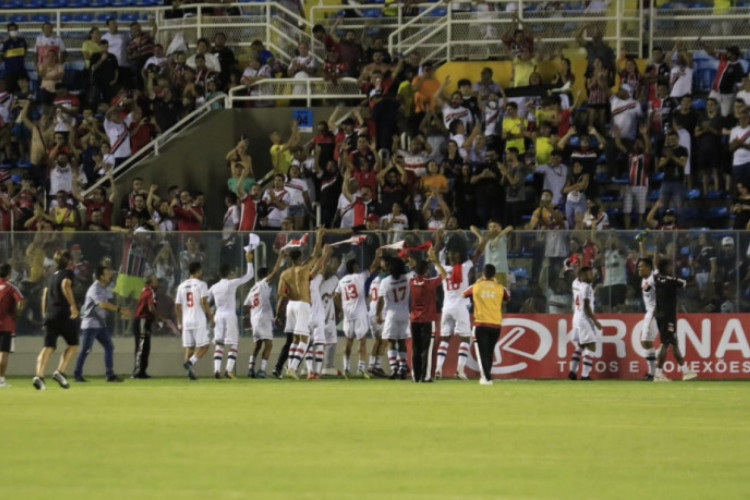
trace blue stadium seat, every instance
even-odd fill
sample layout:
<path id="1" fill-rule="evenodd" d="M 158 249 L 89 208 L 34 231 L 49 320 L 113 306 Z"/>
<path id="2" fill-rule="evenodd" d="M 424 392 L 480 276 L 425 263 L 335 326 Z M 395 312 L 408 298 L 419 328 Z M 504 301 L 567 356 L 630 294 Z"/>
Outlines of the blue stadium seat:
<path id="1" fill-rule="evenodd" d="M 700 209 L 693 207 L 683 208 L 681 216 L 683 220 L 687 220 L 700 219 L 702 218 Z"/>
<path id="2" fill-rule="evenodd" d="M 114 7 L 125 7 L 133 5 L 133 0 L 112 0 L 110 4 Z"/>
<path id="3" fill-rule="evenodd" d="M 688 246 L 683 246 L 680 250 L 680 254 L 683 256 L 689 256 L 690 252 L 690 247 Z"/>
<path id="4" fill-rule="evenodd" d="M 90 4 L 92 8 L 93 7 L 109 7 L 111 4 L 111 0 L 91 0 Z"/>
<path id="5" fill-rule="evenodd" d="M 710 219 L 724 219 L 730 216 L 728 207 L 723 206 L 719 207 L 712 207 L 708 209 L 707 217 Z"/>
<path id="6" fill-rule="evenodd" d="M 69 0 L 68 2 L 68 6 L 72 8 L 83 8 L 90 7 L 91 3 L 89 0 Z"/>
<path id="7" fill-rule="evenodd" d="M 688 200 L 694 200 L 699 199 L 701 194 L 699 189 L 691 189 L 686 192 L 685 197 Z"/>
<path id="8" fill-rule="evenodd" d="M 658 189 L 654 189 L 649 193 L 648 198 L 647 196 L 648 201 L 654 202 L 658 200 L 660 195 L 660 190 Z"/>
<path id="9" fill-rule="evenodd" d="M 694 108 L 692 109 L 700 110 L 705 109 L 706 105 L 706 100 L 702 98 L 696 98 L 698 99 L 694 99 L 692 107 Z"/>
<path id="10" fill-rule="evenodd" d="M 96 15 L 96 20 L 97 22 L 106 23 L 109 18 L 113 17 L 114 13 L 110 12 L 103 12 Z"/>
<path id="11" fill-rule="evenodd" d="M 719 190 L 720 191 L 711 190 L 706 193 L 705 198 L 708 200 L 716 200 L 723 199 L 728 197 L 728 194 L 723 191 Z"/>
<path id="12" fill-rule="evenodd" d="M 24 2 L 21 0 L 8 0 L 5 2 L 3 2 L 2 7 L 6 9 L 19 9 L 24 7 Z"/>
<path id="13" fill-rule="evenodd" d="M 138 21 L 138 13 L 122 13 L 118 16 L 118 20 L 122 22 L 126 22 L 129 23 Z"/>
<path id="14" fill-rule="evenodd" d="M 65 23 L 69 23 L 73 21 L 73 14 L 63 13 L 60 15 L 61 22 Z"/>
<path id="15" fill-rule="evenodd" d="M 528 270 L 524 267 L 520 267 L 512 269 L 512 271 L 515 276 L 517 280 L 523 279 L 524 280 L 528 280 L 530 277 L 528 273 Z"/>
<path id="16" fill-rule="evenodd" d="M 606 190 L 601 196 L 600 198 L 602 202 L 608 202 L 617 201 L 621 199 L 621 196 L 620 191 L 616 190 Z"/>
<path id="17" fill-rule="evenodd" d="M 524 180 L 525 183 L 533 183 L 534 179 L 534 174 L 533 172 L 528 174 L 527 175 Z"/>
<path id="18" fill-rule="evenodd" d="M 0 23 L 5 23 L 6 21 L 6 16 L 4 15 L 0 15 Z"/>
<path id="19" fill-rule="evenodd" d="M 9 21 L 11 22 L 20 23 L 24 23 L 29 22 L 29 19 L 27 15 L 23 14 L 15 14 L 10 16 Z"/>
<path id="20" fill-rule="evenodd" d="M 611 181 L 612 183 L 620 185 L 625 185 L 630 183 L 629 179 L 627 175 L 623 175 L 623 176 L 617 178 L 613 178 Z"/>
<path id="21" fill-rule="evenodd" d="M 33 14 L 31 18 L 32 22 L 39 23 L 51 22 L 51 16 L 47 14 Z"/>
<path id="22" fill-rule="evenodd" d="M 365 9 L 362 11 L 365 18 L 377 18 L 381 17 L 382 13 L 382 11 L 378 9 Z"/>
<path id="23" fill-rule="evenodd" d="M 710 8 L 710 7 L 707 3 L 699 2 L 695 2 L 688 5 L 689 9 L 703 9 Z"/>
<path id="24" fill-rule="evenodd" d="M 158 5 L 158 0 L 135 0 L 134 5 L 142 7 L 149 7 Z"/>
<path id="25" fill-rule="evenodd" d="M 653 174 L 652 173 L 651 180 L 653 182 L 663 182 L 665 176 L 665 172 L 657 172 Z"/>
<path id="26" fill-rule="evenodd" d="M 34 9 L 38 8 L 42 8 L 46 7 L 44 0 L 29 0 L 26 5 L 25 7 Z"/>
<path id="27" fill-rule="evenodd" d="M 683 279 L 686 279 L 690 277 L 691 275 L 691 271 L 690 267 L 685 266 L 680 269 L 680 274 Z"/>
<path id="28" fill-rule="evenodd" d="M 67 0 L 46 0 L 46 7 L 49 8 L 64 8 L 68 6 Z"/>
<path id="29" fill-rule="evenodd" d="M 433 17 L 443 17 L 447 15 L 447 9 L 445 8 L 434 8 L 428 15 L 428 16 Z"/>
<path id="30" fill-rule="evenodd" d="M 610 208 L 606 210 L 607 214 L 611 224 L 616 220 L 620 218 L 621 216 L 621 210 L 617 208 Z"/>
<path id="31" fill-rule="evenodd" d="M 90 23 L 94 21 L 94 17 L 92 14 L 86 13 L 82 13 L 78 14 L 74 14 L 74 21 L 82 23 Z"/>

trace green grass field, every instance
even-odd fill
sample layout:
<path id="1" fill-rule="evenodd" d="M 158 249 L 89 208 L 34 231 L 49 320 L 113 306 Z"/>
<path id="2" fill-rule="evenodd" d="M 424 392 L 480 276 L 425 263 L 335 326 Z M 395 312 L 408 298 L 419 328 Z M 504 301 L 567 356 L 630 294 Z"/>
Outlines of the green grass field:
<path id="1" fill-rule="evenodd" d="M 750 493 L 750 382 L 700 382 L 661 384 L 636 382 L 498 381 L 491 387 L 481 387 L 475 382 L 443 381 L 429 385 L 400 381 L 354 381 L 200 380 L 167 379 L 109 384 L 100 379 L 62 391 L 49 377 L 47 392 L 34 391 L 29 379 L 11 379 L 12 388 L 0 390 L 1 447 L 0 494 L 7 499 L 54 498 L 204 498 L 653 498 L 747 498 Z"/>

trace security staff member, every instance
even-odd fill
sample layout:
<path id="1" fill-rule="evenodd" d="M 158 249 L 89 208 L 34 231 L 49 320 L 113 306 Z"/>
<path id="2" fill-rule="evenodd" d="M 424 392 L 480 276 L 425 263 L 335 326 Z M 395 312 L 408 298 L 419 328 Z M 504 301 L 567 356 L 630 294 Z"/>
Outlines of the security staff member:
<path id="1" fill-rule="evenodd" d="M 431 340 L 434 333 L 435 322 L 437 318 L 436 303 L 436 291 L 446 277 L 446 271 L 436 257 L 434 247 L 429 249 L 427 262 L 420 260 L 416 266 L 416 275 L 409 281 L 411 302 L 410 315 L 412 338 L 412 376 L 414 382 L 432 382 L 431 373 Z M 428 277 L 429 269 L 429 262 L 434 263 L 440 276 L 432 278 Z"/>
<path id="2" fill-rule="evenodd" d="M 464 297 L 472 297 L 474 304 L 474 326 L 473 333 L 481 370 L 480 385 L 492 385 L 492 378 L 491 374 L 494 349 L 500 335 L 502 319 L 502 305 L 504 301 L 510 300 L 510 292 L 495 280 L 496 269 L 493 265 L 489 264 L 484 266 L 482 278 L 473 285 L 463 292 Z"/>

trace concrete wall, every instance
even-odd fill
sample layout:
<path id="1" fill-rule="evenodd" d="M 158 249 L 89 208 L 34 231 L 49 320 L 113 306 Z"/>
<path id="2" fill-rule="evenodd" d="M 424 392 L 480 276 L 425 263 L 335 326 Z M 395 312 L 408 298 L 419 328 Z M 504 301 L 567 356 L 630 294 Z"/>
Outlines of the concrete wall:
<path id="1" fill-rule="evenodd" d="M 227 152 L 235 146 L 240 134 L 248 134 L 254 171 L 258 179 L 271 170 L 270 149 L 270 133 L 275 130 L 281 133 L 283 140 L 287 140 L 290 134 L 293 108 L 248 108 L 215 111 L 206 116 L 197 124 L 173 140 L 155 157 L 140 163 L 118 178 L 118 189 L 122 196 L 129 192 L 133 177 L 142 177 L 147 184 L 157 184 L 163 194 L 170 185 L 178 185 L 193 191 L 200 191 L 206 194 L 208 227 L 220 229 L 225 209 L 223 199 L 227 191 L 226 182 L 230 175 L 230 171 L 224 159 Z M 313 109 L 314 122 L 327 120 L 334 108 L 322 107 Z M 301 134 L 303 144 L 312 138 L 312 134 Z M 119 199 L 115 204 L 119 208 Z"/>

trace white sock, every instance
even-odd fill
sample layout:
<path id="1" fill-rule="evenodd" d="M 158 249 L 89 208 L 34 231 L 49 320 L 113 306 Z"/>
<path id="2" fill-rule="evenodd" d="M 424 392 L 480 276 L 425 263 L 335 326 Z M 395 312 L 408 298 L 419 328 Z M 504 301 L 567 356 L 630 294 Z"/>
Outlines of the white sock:
<path id="1" fill-rule="evenodd" d="M 458 362 L 457 369 L 459 373 L 463 373 L 468 358 L 469 352 L 469 348 L 470 344 L 466 342 L 461 342 L 459 346 L 458 353 Z"/>
<path id="2" fill-rule="evenodd" d="M 303 339 L 305 340 L 300 341 L 298 345 L 296 350 L 295 357 L 290 363 L 290 367 L 294 372 L 298 369 L 300 362 L 301 364 L 302 359 L 307 351 L 308 344 L 307 339 Z"/>
<path id="3" fill-rule="evenodd" d="M 585 350 L 583 354 L 583 360 L 582 377 L 588 377 L 592 369 L 593 361 L 593 353 L 587 350 Z"/>
<path id="4" fill-rule="evenodd" d="M 214 353 L 214 371 L 218 373 L 221 369 L 221 365 L 223 360 L 223 347 L 219 346 L 216 346 Z"/>
<path id="5" fill-rule="evenodd" d="M 368 367 L 370 368 L 374 368 L 376 363 L 376 356 L 369 355 L 369 362 Z"/>
<path id="6" fill-rule="evenodd" d="M 238 352 L 236 347 L 234 346 L 229 349 L 227 357 L 227 361 L 226 370 L 229 372 L 233 372 L 235 367 Z"/>
<path id="7" fill-rule="evenodd" d="M 309 374 L 313 373 L 313 350 L 311 346 L 306 352 L 305 355 L 305 364 L 308 375 Z"/>
<path id="8" fill-rule="evenodd" d="M 406 355 L 406 351 L 399 351 L 398 354 L 398 361 L 399 369 L 407 370 Z"/>
<path id="9" fill-rule="evenodd" d="M 655 377 L 659 377 L 663 375 L 663 372 L 662 368 L 657 367 L 655 371 Z"/>
<path id="10" fill-rule="evenodd" d="M 389 349 L 387 352 L 389 363 L 390 368 L 392 373 L 396 372 L 398 368 L 398 352 L 395 350 Z"/>
<path id="11" fill-rule="evenodd" d="M 345 353 L 345 354 L 342 355 L 343 364 L 343 368 L 345 372 L 350 370 L 350 356 Z"/>
<path id="12" fill-rule="evenodd" d="M 438 348 L 437 353 L 437 369 L 441 371 L 446 358 L 449 345 L 448 341 L 441 341 Z"/>
<path id="13" fill-rule="evenodd" d="M 322 374 L 323 364 L 325 356 L 325 344 L 316 344 L 314 352 L 315 361 L 315 365 L 314 372 L 318 374 Z"/>
<path id="14" fill-rule="evenodd" d="M 265 372 L 268 361 L 269 360 L 264 359 L 261 360 L 261 365 L 260 370 Z"/>
<path id="15" fill-rule="evenodd" d="M 648 368 L 648 375 L 654 375 L 656 360 L 655 350 L 653 347 L 646 349 L 646 357 Z"/>
<path id="16" fill-rule="evenodd" d="M 335 369 L 335 362 L 336 344 L 327 344 L 325 347 L 325 367 L 331 369 Z"/>
<path id="17" fill-rule="evenodd" d="M 366 365 L 364 359 L 360 359 L 358 363 L 358 371 L 365 371 Z"/>
<path id="18" fill-rule="evenodd" d="M 689 371 L 687 364 L 684 361 L 683 364 L 679 365 L 679 371 L 682 371 L 680 372 L 685 373 Z"/>
<path id="19" fill-rule="evenodd" d="M 192 365 L 195 365 L 200 358 L 197 354 L 193 354 L 189 359 L 189 363 Z"/>
<path id="20" fill-rule="evenodd" d="M 570 367 L 570 372 L 575 373 L 576 373 L 580 362 L 582 351 L 581 347 L 577 347 L 573 353 L 571 358 Z"/>
<path id="21" fill-rule="evenodd" d="M 252 370 L 254 368 L 255 360 L 255 356 L 251 354 L 249 358 L 248 366 L 248 370 Z"/>

